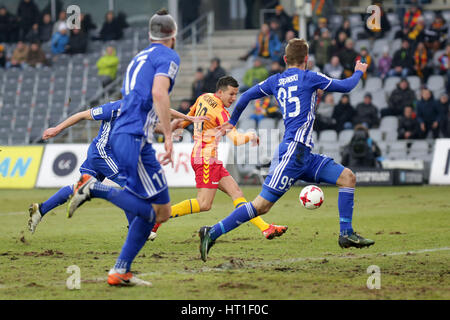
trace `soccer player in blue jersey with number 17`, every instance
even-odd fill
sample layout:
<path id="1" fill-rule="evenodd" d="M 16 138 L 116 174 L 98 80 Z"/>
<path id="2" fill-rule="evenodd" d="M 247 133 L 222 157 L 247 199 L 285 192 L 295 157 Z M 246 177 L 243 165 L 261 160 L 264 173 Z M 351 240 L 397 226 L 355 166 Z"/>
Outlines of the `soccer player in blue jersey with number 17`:
<path id="1" fill-rule="evenodd" d="M 109 201 L 124 210 L 129 223 L 128 235 L 114 266 L 108 274 L 108 284 L 115 286 L 127 286 L 134 285 L 151 286 L 150 282 L 138 278 L 130 272 L 132 263 L 146 241 L 155 223 L 162 223 L 169 219 L 171 212 L 170 198 L 166 178 L 161 165 L 172 163 L 172 132 L 170 122 L 170 100 L 169 95 L 174 85 L 180 62 L 180 58 L 174 49 L 176 41 L 177 27 L 175 20 L 164 10 L 159 10 L 149 21 L 149 37 L 151 44 L 135 56 L 129 64 L 124 78 L 122 90 L 123 102 L 110 139 L 113 152 L 119 163 L 119 171 L 127 178 L 124 191 L 101 184 L 92 177 L 84 182 L 76 189 L 68 206 L 68 215 L 72 216 L 76 209 L 91 198 L 101 198 Z M 152 137 L 156 124 L 161 126 L 165 140 L 165 150 L 159 163 L 156 157 L 156 153 L 152 146 Z"/>
<path id="2" fill-rule="evenodd" d="M 200 251 L 202 260 L 206 261 L 208 253 L 217 238 L 255 217 L 267 213 L 277 200 L 285 194 L 294 182 L 300 179 L 305 181 L 318 183 L 323 182 L 339 186 L 338 206 L 340 221 L 340 235 L 338 241 L 339 245 L 344 248 L 353 247 L 367 247 L 374 244 L 373 240 L 363 238 L 352 229 L 352 220 L 356 177 L 352 171 L 335 162 L 332 158 L 310 152 L 313 147 L 312 134 L 316 110 L 317 90 L 332 92 L 348 92 L 355 88 L 361 77 L 367 69 L 367 64 L 357 61 L 354 74 L 349 78 L 342 80 L 332 79 L 322 74 L 306 70 L 308 55 L 308 43 L 302 39 L 291 39 L 287 45 L 284 58 L 288 69 L 283 73 L 274 75 L 248 90 L 241 96 L 229 121 L 221 126 L 219 136 L 235 126 L 242 112 L 251 100 L 272 95 L 276 97 L 277 101 L 283 112 L 283 117 L 285 128 L 285 134 L 273 159 L 261 192 L 254 200 L 236 209 L 227 217 L 212 227 L 204 226 L 199 230 L 200 240 Z"/>

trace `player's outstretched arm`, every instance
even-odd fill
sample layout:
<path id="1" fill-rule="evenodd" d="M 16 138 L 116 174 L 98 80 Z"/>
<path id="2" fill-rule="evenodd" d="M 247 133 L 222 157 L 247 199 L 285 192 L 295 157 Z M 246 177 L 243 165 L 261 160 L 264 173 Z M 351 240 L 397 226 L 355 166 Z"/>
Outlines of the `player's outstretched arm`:
<path id="1" fill-rule="evenodd" d="M 354 89 L 363 75 L 366 71 L 368 66 L 366 63 L 362 63 L 358 60 L 356 63 L 355 70 L 354 74 L 350 77 L 342 80 L 334 79 L 331 82 L 326 91 L 331 92 L 340 92 L 345 93 L 349 92 Z"/>
<path id="2" fill-rule="evenodd" d="M 252 142 L 252 146 L 260 145 L 259 144 L 259 137 L 254 132 L 240 133 L 235 129 L 237 128 L 233 128 L 228 132 L 227 137 L 232 140 L 234 145 L 237 146 L 245 144 L 249 142 Z"/>
<path id="3" fill-rule="evenodd" d="M 61 132 L 67 128 L 68 128 L 74 125 L 83 120 L 93 120 L 90 109 L 75 114 L 71 116 L 59 124 L 55 127 L 52 127 L 45 130 L 42 137 L 44 141 L 45 140 L 52 138 L 56 136 Z"/>
<path id="4" fill-rule="evenodd" d="M 170 78 L 164 76 L 160 76 L 156 75 L 154 79 L 152 89 L 153 103 L 160 122 L 162 133 L 164 136 L 165 152 L 162 157 L 161 164 L 164 165 L 171 163 L 173 163 L 172 154 L 173 149 L 172 138 L 172 132 L 170 122 L 170 101 L 169 94 L 170 82 Z"/>
<path id="5" fill-rule="evenodd" d="M 170 113 L 172 117 L 172 118 L 185 120 L 186 121 L 194 123 L 202 122 L 208 120 L 209 120 L 209 118 L 205 116 L 201 116 L 197 117 L 196 116 L 186 115 L 173 109 L 170 109 Z"/>
<path id="6" fill-rule="evenodd" d="M 235 108 L 229 121 L 222 124 L 222 125 L 217 127 L 218 131 L 215 138 L 219 138 L 222 136 L 226 135 L 228 131 L 235 127 L 242 113 L 248 105 L 250 101 L 266 96 L 266 94 L 262 92 L 260 88 L 260 84 L 259 84 L 252 87 L 243 93 L 236 104 Z"/>

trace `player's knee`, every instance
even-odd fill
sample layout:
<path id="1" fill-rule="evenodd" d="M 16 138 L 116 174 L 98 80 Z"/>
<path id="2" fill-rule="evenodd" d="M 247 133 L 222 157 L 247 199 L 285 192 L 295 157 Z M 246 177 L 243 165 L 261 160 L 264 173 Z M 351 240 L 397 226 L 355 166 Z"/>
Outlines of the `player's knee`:
<path id="1" fill-rule="evenodd" d="M 167 221 L 171 216 L 171 207 L 169 206 L 166 207 L 158 208 L 155 213 L 156 213 L 156 223 L 163 223 Z"/>
<path id="2" fill-rule="evenodd" d="M 199 204 L 201 213 L 202 212 L 204 211 L 208 211 L 211 210 L 212 205 L 212 201 L 202 199 L 198 199 Z"/>
<path id="3" fill-rule="evenodd" d="M 353 188 L 356 186 L 356 176 L 350 169 L 346 168 L 345 169 L 342 174 L 343 176 L 342 186 L 344 187 L 348 187 Z"/>

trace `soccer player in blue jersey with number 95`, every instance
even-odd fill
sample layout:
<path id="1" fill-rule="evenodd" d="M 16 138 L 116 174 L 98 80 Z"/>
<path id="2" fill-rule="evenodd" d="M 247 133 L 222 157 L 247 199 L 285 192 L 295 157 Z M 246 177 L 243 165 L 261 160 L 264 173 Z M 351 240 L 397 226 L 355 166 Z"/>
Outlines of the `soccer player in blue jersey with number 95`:
<path id="1" fill-rule="evenodd" d="M 284 57 L 287 67 L 285 72 L 272 76 L 243 93 L 237 104 L 230 120 L 222 125 L 218 135 L 223 135 L 235 126 L 242 112 L 251 100 L 271 95 L 275 96 L 282 111 L 285 128 L 285 134 L 274 157 L 260 194 L 252 201 L 234 210 L 230 215 L 211 227 L 205 226 L 199 229 L 200 241 L 200 251 L 202 260 L 206 261 L 210 249 L 214 244 L 217 238 L 255 217 L 267 213 L 271 208 L 290 188 L 299 179 L 309 182 L 316 183 L 323 182 L 339 186 L 338 206 L 340 221 L 340 232 L 338 243 L 342 248 L 355 247 L 367 247 L 374 244 L 373 240 L 367 239 L 354 232 L 352 222 L 356 177 L 352 171 L 337 163 L 331 158 L 310 152 L 314 145 L 312 139 L 313 126 L 315 118 L 317 97 L 317 90 L 332 92 L 348 92 L 354 89 L 369 65 L 357 61 L 354 74 L 349 78 L 342 80 L 332 79 L 322 74 L 306 70 L 309 46 L 304 39 L 292 39 L 288 43 Z"/>

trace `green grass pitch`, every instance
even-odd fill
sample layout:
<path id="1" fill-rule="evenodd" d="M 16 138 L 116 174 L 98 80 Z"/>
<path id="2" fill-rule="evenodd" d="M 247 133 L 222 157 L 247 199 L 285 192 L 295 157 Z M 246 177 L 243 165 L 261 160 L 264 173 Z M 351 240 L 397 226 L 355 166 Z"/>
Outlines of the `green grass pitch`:
<path id="1" fill-rule="evenodd" d="M 298 202 L 299 187 L 292 188 L 263 219 L 267 221 L 290 226 L 284 237 L 269 241 L 251 224 L 244 225 L 219 239 L 209 253 L 209 260 L 205 263 L 200 260 L 197 231 L 202 225 L 211 225 L 227 215 L 234 208 L 228 197 L 218 191 L 212 211 L 169 220 L 161 227 L 155 242 L 148 242 L 134 262 L 132 269 L 154 285 L 150 288 L 111 288 L 106 283 L 107 273 L 117 257 L 126 236 L 127 224 L 124 214 L 112 205 L 102 200 L 93 200 L 80 208 L 72 219 L 66 219 L 65 206 L 56 209 L 44 218 L 33 236 L 26 229 L 28 205 L 32 202 L 42 202 L 57 190 L 0 190 L 0 299 L 250 299 L 450 299 L 450 187 L 425 187 L 357 187 L 355 198 L 354 228 L 364 236 L 375 240 L 377 244 L 367 249 L 342 249 L 337 245 L 338 234 L 337 187 L 324 187 L 325 201 L 321 209 L 310 211 L 302 208 Z M 71 291 L 66 287 L 67 267 L 77 265 L 81 272 L 81 289 Z M 373 264 L 380 268 L 380 289 L 367 289 L 367 268 Z M 170 189 L 172 204 L 196 196 L 195 188 Z M 243 187 L 246 199 L 252 199 L 260 192 L 260 187 Z"/>

